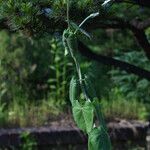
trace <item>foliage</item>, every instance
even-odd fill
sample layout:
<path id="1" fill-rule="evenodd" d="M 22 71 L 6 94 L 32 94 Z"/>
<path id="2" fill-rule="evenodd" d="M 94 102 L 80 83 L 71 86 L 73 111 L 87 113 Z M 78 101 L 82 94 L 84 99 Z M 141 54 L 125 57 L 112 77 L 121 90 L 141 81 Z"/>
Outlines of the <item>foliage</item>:
<path id="1" fill-rule="evenodd" d="M 61 41 L 60 43 L 60 39 L 55 39 L 57 38 L 53 39 L 52 39 L 50 43 L 51 45 L 51 62 L 49 66 L 50 73 L 48 81 L 49 87 L 49 92 L 48 97 L 50 97 L 56 100 L 60 105 L 66 103 L 66 101 L 60 101 L 60 99 L 63 100 L 61 99 L 67 100 L 69 94 L 67 89 L 69 86 L 69 85 L 67 81 L 70 80 L 70 74 L 72 74 L 73 69 L 71 69 L 72 65 L 72 64 L 65 56 L 64 58 L 63 46 Z"/>
<path id="2" fill-rule="evenodd" d="M 37 126 L 45 124 L 49 118 L 54 118 L 62 111 L 65 106 L 67 102 L 68 92 L 67 87 L 69 87 L 69 84 L 67 84 L 67 80 L 70 80 L 70 74 L 72 73 L 72 69 L 68 69 L 73 65 L 63 56 L 62 45 L 60 39 L 52 38 L 48 39 L 46 35 L 40 38 L 36 39 L 29 39 L 19 34 L 13 34 L 9 35 L 9 33 L 5 31 L 1 31 L 0 34 L 1 45 L 0 48 L 0 107 L 1 114 L 0 119 L 0 127 L 29 126 Z M 33 118 L 30 122 L 27 118 Z"/>
<path id="3" fill-rule="evenodd" d="M 100 128 L 94 128 L 90 134 L 89 135 L 89 141 L 88 146 L 89 144 L 89 150 L 109 150 L 111 149 L 111 145 L 109 140 L 107 139 L 109 139 L 108 135 L 106 131 L 103 127 L 98 127 Z"/>
<path id="4" fill-rule="evenodd" d="M 129 74 L 124 71 L 115 70 L 111 70 L 109 73 L 111 74 L 111 77 L 113 81 L 115 86 L 118 88 L 121 93 L 123 93 L 126 98 L 132 99 L 136 99 L 140 101 L 147 102 L 149 102 L 150 97 L 150 93 L 149 89 L 150 85 L 148 80 L 144 79 L 140 79 L 140 78 L 132 74 Z M 130 52 L 123 53 L 123 55 L 120 51 L 120 54 L 117 50 L 117 53 L 116 58 L 122 60 L 123 60 L 130 63 L 145 69 L 150 70 L 150 63 L 148 59 L 145 56 L 143 52 L 134 51 Z M 139 59 L 140 58 L 142 59 Z"/>
<path id="5" fill-rule="evenodd" d="M 125 52 L 129 51 L 134 50 L 140 51 L 141 49 L 136 43 L 135 39 L 132 37 L 132 33 L 129 31 L 125 29 L 124 30 L 116 29 L 104 29 L 106 30 L 100 29 L 98 29 L 92 32 L 94 39 L 92 42 L 87 42 L 87 45 L 89 45 L 93 51 L 94 51 L 101 54 L 109 56 L 114 56 L 117 52 L 120 53 L 122 52 L 122 55 Z"/>
<path id="6" fill-rule="evenodd" d="M 65 14 L 66 0 L 59 1 L 59 0 L 54 1 L 48 0 L 43 1 L 41 0 L 31 0 L 33 1 L 26 0 L 28 1 L 20 0 L 10 0 L 6 1 L 0 1 L 0 20 L 2 20 L 6 18 L 8 18 L 8 26 L 12 29 L 10 30 L 15 30 L 15 31 L 19 29 L 24 31 L 24 33 L 29 35 L 30 37 L 34 34 L 36 34 L 40 35 L 44 32 L 50 31 L 54 32 L 55 30 L 54 28 L 59 26 L 60 27 L 55 29 L 57 29 L 61 28 L 61 25 L 58 25 L 55 21 L 55 19 L 60 19 L 60 18 L 65 20 L 66 18 Z M 92 0 L 81 1 L 77 0 L 76 2 L 72 1 L 72 10 L 75 10 L 80 9 L 83 11 L 85 7 L 87 7 L 93 4 Z M 45 22 L 45 20 L 50 20 L 50 21 L 47 25 Z"/>
<path id="7" fill-rule="evenodd" d="M 90 133 L 91 130 L 93 125 L 93 111 L 94 111 L 93 107 L 91 103 L 87 101 L 82 105 L 76 100 L 73 104 L 73 113 L 74 119 L 76 122 L 79 128 L 81 129 L 85 132 Z"/>
<path id="8" fill-rule="evenodd" d="M 59 30 L 59 31 L 64 29 L 66 17 L 66 0 L 43 0 L 45 1 L 39 0 L 31 0 L 33 1 L 25 0 L 2 0 L 4 1 L 0 1 L 0 22 L 2 21 L 6 22 L 6 27 L 7 27 L 14 31 L 21 30 L 26 34 L 30 36 L 37 35 L 42 35 L 44 31 L 45 32 L 54 32 Z M 81 21 L 84 17 L 88 16 L 90 13 L 98 11 L 101 12 L 100 17 L 101 15 L 101 21 L 106 21 L 106 18 L 116 17 L 125 18 L 125 20 L 127 15 L 129 20 L 130 20 L 134 17 L 139 15 L 140 13 L 141 18 L 144 18 L 145 16 L 149 16 L 149 13 L 148 8 L 142 8 L 142 12 L 137 6 L 133 6 L 132 4 L 132 0 L 129 0 L 129 3 L 122 4 L 122 2 L 119 6 L 114 4 L 108 13 L 107 8 L 104 8 L 100 5 L 105 1 L 101 0 L 97 1 L 93 0 L 79 0 L 73 1 L 75 0 L 70 0 L 70 12 L 71 20 L 77 22 Z M 123 15 L 126 14 L 126 16 Z"/>
<path id="9" fill-rule="evenodd" d="M 55 120 L 55 118 L 61 114 L 64 109 L 64 105 L 60 104 L 61 103 L 56 103 L 54 99 L 48 98 L 50 99 L 44 99 L 38 102 L 32 101 L 27 100 L 22 98 L 21 100 L 20 98 L 15 100 L 11 102 L 7 106 L 3 103 L 1 103 L 0 112 L 0 127 L 6 128 L 19 127 L 20 127 L 39 126 L 48 124 L 49 122 L 49 120 Z M 60 98 L 60 102 L 65 100 L 61 99 Z"/>
<path id="10" fill-rule="evenodd" d="M 111 89 L 112 87 L 113 89 L 113 83 L 111 79 L 109 74 L 108 73 L 112 68 L 110 66 L 106 66 L 98 63 L 96 62 L 92 62 L 88 68 L 86 68 L 87 74 L 88 79 L 89 79 L 92 84 L 92 86 L 95 88 L 90 91 L 94 90 L 94 92 L 97 96 L 99 99 L 104 98 L 102 97 L 108 98 L 109 93 Z"/>
<path id="11" fill-rule="evenodd" d="M 47 43 L 44 38 L 37 41 L 32 41 L 32 42 L 24 37 L 23 37 L 18 34 L 10 35 L 6 32 L 2 31 L 0 36 L 2 45 L 1 45 L 0 49 L 1 71 L 2 76 L 0 78 L 0 84 L 3 88 L 5 95 L 3 94 L 2 100 L 3 98 L 7 101 L 11 100 L 13 98 L 18 95 L 26 97 L 30 97 L 31 99 L 38 96 L 39 97 L 43 95 L 42 88 L 40 93 L 36 91 L 39 91 L 37 86 L 43 86 L 47 82 L 49 74 L 48 70 L 50 61 L 50 49 L 49 51 L 50 44 Z M 41 79 L 43 78 L 44 80 Z"/>
<path id="12" fill-rule="evenodd" d="M 22 143 L 22 145 L 20 147 L 21 150 L 37 150 L 37 143 L 33 136 L 31 136 L 29 132 L 23 132 L 23 134 L 22 132 L 20 136 Z"/>
<path id="13" fill-rule="evenodd" d="M 66 87 L 68 87 L 67 81 L 70 77 L 71 69 L 67 69 L 72 65 L 64 56 L 63 58 L 62 44 L 59 39 L 53 38 L 49 39 L 46 35 L 40 38 L 36 39 L 32 39 L 30 40 L 18 34 L 9 35 L 9 33 L 2 31 L 0 34 L 1 45 L 0 48 L 0 91 L 1 89 L 0 96 L 1 100 L 6 102 L 12 101 L 16 98 L 17 99 L 20 97 L 24 97 L 24 99 L 31 99 L 29 100 L 42 99 L 47 97 L 51 97 L 58 102 L 60 98 L 65 100 L 67 96 Z M 63 101 L 59 103 L 64 103 L 64 101 Z"/>
<path id="14" fill-rule="evenodd" d="M 143 104 L 142 102 L 138 102 L 136 99 L 132 99 L 126 98 L 116 87 L 109 92 L 109 99 L 104 98 L 102 99 L 101 100 L 102 109 L 104 113 L 106 119 L 109 120 L 121 119 L 136 120 L 146 120 L 150 117 L 150 113 L 148 109 L 150 105 Z"/>

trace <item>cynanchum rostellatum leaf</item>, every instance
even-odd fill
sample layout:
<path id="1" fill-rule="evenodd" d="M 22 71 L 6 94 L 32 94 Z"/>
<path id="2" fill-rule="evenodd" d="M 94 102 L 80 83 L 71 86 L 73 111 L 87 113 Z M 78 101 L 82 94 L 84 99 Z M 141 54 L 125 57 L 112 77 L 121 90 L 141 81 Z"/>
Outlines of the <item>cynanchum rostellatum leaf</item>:
<path id="1" fill-rule="evenodd" d="M 74 119 L 79 128 L 85 132 L 88 133 L 90 132 L 93 126 L 93 119 L 94 115 L 93 110 L 94 112 L 93 108 L 93 104 L 92 106 L 91 102 L 87 101 L 82 105 L 80 104 L 78 100 L 76 100 L 73 106 L 73 113 Z"/>
<path id="2" fill-rule="evenodd" d="M 110 139 L 105 129 L 101 126 L 97 128 L 95 128 L 89 133 L 88 144 L 88 150 L 111 150 L 111 146 Z"/>
<path id="3" fill-rule="evenodd" d="M 70 82 L 69 92 L 69 96 L 72 106 L 76 99 L 77 100 L 79 98 L 80 94 L 80 87 L 79 82 L 75 76 L 73 76 Z"/>

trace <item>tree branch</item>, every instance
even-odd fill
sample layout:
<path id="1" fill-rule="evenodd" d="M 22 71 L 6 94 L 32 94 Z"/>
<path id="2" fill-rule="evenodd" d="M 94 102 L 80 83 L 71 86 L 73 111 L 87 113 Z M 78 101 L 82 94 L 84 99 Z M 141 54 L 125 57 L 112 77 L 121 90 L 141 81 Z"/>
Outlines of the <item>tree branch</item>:
<path id="1" fill-rule="evenodd" d="M 145 52 L 148 58 L 150 59 L 150 44 L 145 34 L 144 30 L 150 26 L 150 18 L 146 19 L 148 20 L 141 21 L 137 19 L 134 19 L 130 21 L 125 20 L 118 18 L 114 18 L 110 17 L 100 16 L 101 17 L 97 17 L 91 21 L 86 24 L 86 28 L 89 30 L 94 30 L 100 28 L 113 28 L 128 29 L 132 31 L 137 41 L 141 47 Z M 55 29 L 59 29 L 59 31 L 63 31 L 67 26 L 67 24 L 63 18 L 50 18 L 46 16 L 44 14 L 40 14 L 42 15 L 37 16 L 39 20 L 43 23 L 41 31 L 40 28 L 37 28 L 37 24 L 32 25 L 32 22 L 31 25 L 28 25 L 28 24 L 23 28 L 25 28 L 34 32 L 33 34 L 37 34 L 39 32 L 43 33 L 44 32 L 53 32 L 57 30 Z M 3 19 L 3 20 L 0 21 L 0 28 L 3 29 L 9 29 L 8 21 Z M 144 2 L 146 2 L 146 0 L 145 1 L 139 0 L 137 1 L 141 3 Z M 123 2 L 123 0 L 115 0 L 118 2 Z M 147 4 L 150 3 L 150 0 L 147 0 L 148 1 Z M 81 13 L 84 16 L 83 13 L 79 12 L 78 13 L 77 15 Z"/>
<path id="2" fill-rule="evenodd" d="M 135 28 L 131 28 L 132 31 L 139 45 L 140 47 L 141 45 L 141 49 L 142 47 L 144 51 L 149 60 L 150 60 L 150 44 L 148 40 L 144 31 L 145 30 L 140 30 Z"/>
<path id="3" fill-rule="evenodd" d="M 118 69 L 123 70 L 129 73 L 132 73 L 140 77 L 140 78 L 144 78 L 150 81 L 150 72 L 148 71 L 133 65 L 126 62 L 121 61 L 107 56 L 102 56 L 104 55 L 97 54 L 93 52 L 86 46 L 80 41 L 78 41 L 79 51 L 82 55 L 90 59 L 91 60 L 93 60 L 106 65 L 114 66 L 116 68 L 120 68 Z"/>

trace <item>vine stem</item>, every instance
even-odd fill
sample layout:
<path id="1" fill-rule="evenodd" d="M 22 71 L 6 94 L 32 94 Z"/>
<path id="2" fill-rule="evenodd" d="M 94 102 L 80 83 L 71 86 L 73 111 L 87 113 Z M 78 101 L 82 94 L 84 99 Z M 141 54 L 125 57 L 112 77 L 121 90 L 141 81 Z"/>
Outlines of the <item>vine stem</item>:
<path id="1" fill-rule="evenodd" d="M 78 29 L 75 30 L 74 34 L 76 34 L 79 29 L 91 18 L 93 18 L 99 15 L 99 12 L 95 12 L 97 13 L 93 13 L 86 17 L 80 24 L 78 28 Z"/>
<path id="2" fill-rule="evenodd" d="M 78 76 L 81 89 L 84 95 L 86 100 L 89 101 L 90 101 L 90 100 L 86 92 L 83 82 L 81 70 L 80 65 L 77 60 L 73 53 L 73 49 L 72 49 L 70 44 L 69 43 L 68 39 L 66 39 L 67 44 L 68 48 L 69 51 L 71 56 L 74 61 L 76 68 L 76 69 Z"/>
<path id="3" fill-rule="evenodd" d="M 80 66 L 75 57 L 73 58 L 76 66 L 77 74 L 78 72 L 79 81 L 81 88 L 86 100 L 89 101 L 90 101 L 90 100 L 87 95 L 85 88 L 83 84 L 82 73 L 81 75 L 81 70 Z"/>
<path id="4" fill-rule="evenodd" d="M 77 60 L 73 53 L 73 51 L 70 45 L 68 40 L 66 39 L 68 47 L 69 50 L 72 58 L 73 58 L 76 68 L 79 79 L 79 81 L 81 88 L 86 100 L 90 101 L 90 100 L 87 95 L 86 92 L 85 88 L 84 88 L 82 76 L 80 65 Z M 68 29 L 70 32 L 70 21 L 69 16 L 70 2 L 69 0 L 66 0 L 67 4 L 67 17 Z"/>

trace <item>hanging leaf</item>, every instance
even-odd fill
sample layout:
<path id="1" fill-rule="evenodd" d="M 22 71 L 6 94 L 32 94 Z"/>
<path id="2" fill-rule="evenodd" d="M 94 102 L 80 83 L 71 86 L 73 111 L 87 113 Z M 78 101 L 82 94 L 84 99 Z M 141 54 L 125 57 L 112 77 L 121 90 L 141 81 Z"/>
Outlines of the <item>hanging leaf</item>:
<path id="1" fill-rule="evenodd" d="M 73 76 L 70 82 L 69 92 L 69 96 L 72 106 L 74 102 L 74 101 L 78 99 L 80 94 L 80 87 L 79 82 L 78 82 L 76 77 L 74 76 Z"/>
<path id="2" fill-rule="evenodd" d="M 111 150 L 111 144 L 110 139 L 105 129 L 101 126 L 102 127 L 94 128 L 89 134 L 88 145 L 88 149 L 91 150 Z"/>
<path id="3" fill-rule="evenodd" d="M 85 132 L 89 133 L 91 130 L 93 126 L 93 116 L 94 118 L 93 114 L 94 115 L 93 111 L 93 107 L 91 103 L 92 102 L 87 101 L 82 105 L 80 104 L 78 100 L 76 100 L 73 106 L 73 113 L 74 119 L 77 124 L 79 128 Z"/>

